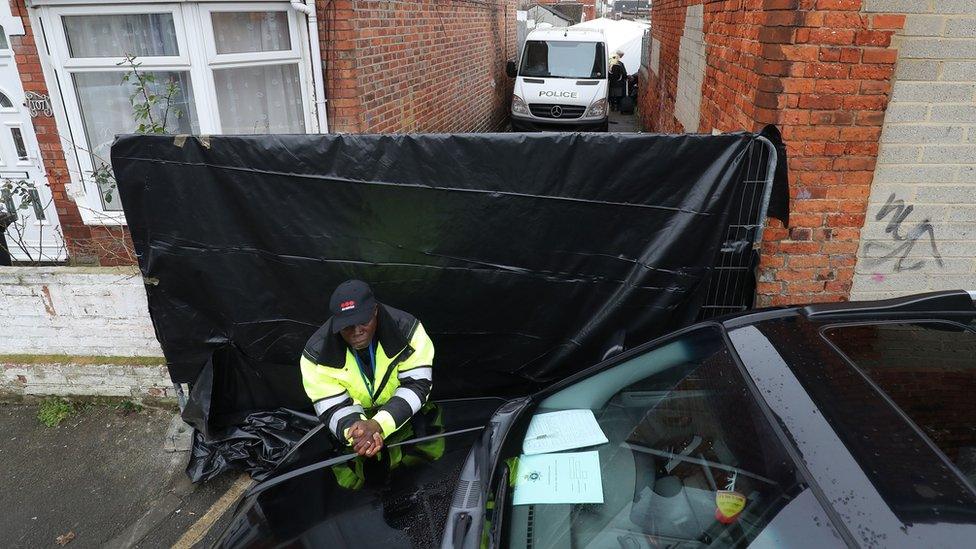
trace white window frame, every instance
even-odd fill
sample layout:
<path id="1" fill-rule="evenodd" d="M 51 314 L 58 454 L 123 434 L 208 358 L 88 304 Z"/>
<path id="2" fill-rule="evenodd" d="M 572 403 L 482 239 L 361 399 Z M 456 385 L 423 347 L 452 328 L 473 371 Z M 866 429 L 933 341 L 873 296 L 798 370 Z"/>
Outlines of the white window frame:
<path id="1" fill-rule="evenodd" d="M 207 32 L 203 36 L 207 52 L 207 59 L 211 65 L 253 65 L 255 61 L 286 61 L 293 60 L 298 63 L 301 59 L 300 43 L 301 39 L 298 30 L 298 25 L 289 24 L 289 36 L 291 48 L 287 50 L 225 54 L 218 54 L 216 48 L 216 41 L 211 14 L 223 12 L 276 12 L 295 13 L 289 4 L 281 4 L 281 7 L 268 7 L 264 9 L 256 9 L 254 3 L 236 3 L 202 4 L 198 5 Z"/>
<path id="2" fill-rule="evenodd" d="M 0 86 L 0 93 L 10 101 L 12 106 L 10 107 L 6 107 L 0 106 L 0 113 L 17 113 L 18 111 L 16 106 L 15 100 L 10 92 L 5 88 L 7 87 Z M 1 52 L 0 56 L 2 56 Z"/>
<path id="3" fill-rule="evenodd" d="M 3 42 L 7 43 L 5 47 L 0 47 L 0 55 L 7 57 L 11 56 L 12 54 L 10 42 L 10 36 L 7 32 L 6 28 L 5 21 L 0 20 L 0 35 L 2 35 Z"/>
<path id="4" fill-rule="evenodd" d="M 124 212 L 103 209 L 99 187 L 90 175 L 94 167 L 91 157 L 72 74 L 83 72 L 119 72 L 120 78 L 125 69 L 116 65 L 125 58 L 117 57 L 77 59 L 69 56 L 66 32 L 60 17 L 74 15 L 119 15 L 149 13 L 172 13 L 179 51 L 179 56 L 147 56 L 138 58 L 142 70 L 188 72 L 194 103 L 196 120 L 201 134 L 221 134 L 221 128 L 213 70 L 219 69 L 266 65 L 294 64 L 298 65 L 306 133 L 314 127 L 312 82 L 310 73 L 307 29 L 301 14 L 294 10 L 287 1 L 224 2 L 220 1 L 203 2 L 181 1 L 162 3 L 106 0 L 98 5 L 90 4 L 91 0 L 33 0 L 31 18 L 35 28 L 43 29 L 43 38 L 38 31 L 38 48 L 43 52 L 44 40 L 48 45 L 48 55 L 41 55 L 44 70 L 72 183 L 69 193 L 78 204 L 83 221 L 90 225 L 125 225 Z M 216 11 L 280 11 L 288 15 L 291 50 L 217 55 L 210 14 Z"/>
<path id="5" fill-rule="evenodd" d="M 304 53 L 307 49 L 307 30 L 298 19 L 298 13 L 286 3 L 276 5 L 236 2 L 228 3 L 202 3 L 197 5 L 201 27 L 202 45 L 206 53 L 207 65 L 204 78 L 207 84 L 206 91 L 216 130 L 209 133 L 221 133 L 214 70 L 256 66 L 297 64 L 299 68 L 300 87 L 302 91 L 304 125 L 307 133 L 314 123 L 311 107 L 313 100 L 311 80 Z M 226 54 L 218 54 L 216 48 L 216 39 L 214 34 L 211 14 L 215 12 L 250 12 L 252 11 L 276 11 L 285 12 L 288 17 L 291 49 L 278 51 Z"/>
<path id="6" fill-rule="evenodd" d="M 16 141 L 13 136 L 13 129 L 19 129 L 21 136 L 21 141 L 24 146 L 24 150 L 25 156 L 15 156 L 14 161 L 14 166 L 19 167 L 24 167 L 28 168 L 34 166 L 31 156 L 31 151 L 28 145 L 27 137 L 22 122 L 16 121 L 4 122 L 4 131 L 10 135 L 11 141 L 14 145 L 13 149 L 16 154 L 17 150 Z"/>

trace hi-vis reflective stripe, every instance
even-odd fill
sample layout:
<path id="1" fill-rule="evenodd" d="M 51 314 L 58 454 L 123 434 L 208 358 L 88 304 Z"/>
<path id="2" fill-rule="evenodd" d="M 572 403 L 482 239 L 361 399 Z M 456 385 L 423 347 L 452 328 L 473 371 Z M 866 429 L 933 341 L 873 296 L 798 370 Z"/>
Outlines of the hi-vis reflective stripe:
<path id="1" fill-rule="evenodd" d="M 353 413 L 360 414 L 364 414 L 364 411 L 362 407 L 358 405 L 351 405 L 342 408 L 333 413 L 329 421 L 329 430 L 340 438 L 342 438 L 342 434 L 337 432 L 339 420 Z"/>
<path id="2" fill-rule="evenodd" d="M 399 372 L 398 379 L 406 379 L 406 378 L 431 381 L 432 379 L 432 367 L 419 367 L 413 369 Z"/>
<path id="3" fill-rule="evenodd" d="M 317 415 L 321 415 L 327 411 L 330 408 L 337 405 L 350 398 L 348 392 L 344 392 L 333 397 L 329 397 L 318 401 L 313 405 Z"/>
<path id="4" fill-rule="evenodd" d="M 397 388 L 393 396 L 399 397 L 405 400 L 410 407 L 412 414 L 414 414 L 422 407 L 422 402 L 416 393 L 411 389 L 400 387 L 402 388 Z"/>

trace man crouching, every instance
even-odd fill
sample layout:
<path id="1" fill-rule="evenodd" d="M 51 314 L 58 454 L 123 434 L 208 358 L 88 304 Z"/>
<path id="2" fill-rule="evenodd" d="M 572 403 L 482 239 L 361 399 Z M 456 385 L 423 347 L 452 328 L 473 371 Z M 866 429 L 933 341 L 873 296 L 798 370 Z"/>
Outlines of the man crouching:
<path id="1" fill-rule="evenodd" d="M 313 403 L 317 416 L 338 439 L 347 442 L 357 454 L 369 457 L 382 450 L 385 439 L 406 423 L 423 405 L 429 397 L 432 385 L 433 344 L 419 321 L 410 314 L 377 302 L 369 285 L 359 280 L 348 280 L 337 287 L 330 299 L 331 317 L 312 336 L 306 344 L 300 364 L 304 388 Z"/>

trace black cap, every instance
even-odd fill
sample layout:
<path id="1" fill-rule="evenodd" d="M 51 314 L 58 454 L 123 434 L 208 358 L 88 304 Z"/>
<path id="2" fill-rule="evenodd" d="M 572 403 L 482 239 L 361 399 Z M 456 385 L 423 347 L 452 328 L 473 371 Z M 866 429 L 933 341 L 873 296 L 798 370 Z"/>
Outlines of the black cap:
<path id="1" fill-rule="evenodd" d="M 359 280 L 348 280 L 337 286 L 330 299 L 330 310 L 333 314 L 332 321 L 332 333 L 337 333 L 344 328 L 360 324 L 366 324 L 371 320 L 376 306 L 376 301 L 372 291 L 368 284 Z"/>

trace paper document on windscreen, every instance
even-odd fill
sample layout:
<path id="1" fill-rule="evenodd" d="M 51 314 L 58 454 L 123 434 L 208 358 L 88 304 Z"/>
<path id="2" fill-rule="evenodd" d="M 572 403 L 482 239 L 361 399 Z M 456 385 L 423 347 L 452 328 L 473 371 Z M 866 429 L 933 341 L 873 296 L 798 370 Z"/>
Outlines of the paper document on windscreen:
<path id="1" fill-rule="evenodd" d="M 523 455 L 519 459 L 513 497 L 513 505 L 604 503 L 598 451 L 585 452 L 533 455 Z"/>
<path id="2" fill-rule="evenodd" d="M 576 409 L 539 414 L 534 416 L 529 423 L 523 445 L 523 454 L 530 455 L 548 453 L 603 444 L 609 441 L 597 422 L 592 411 L 588 409 Z"/>

